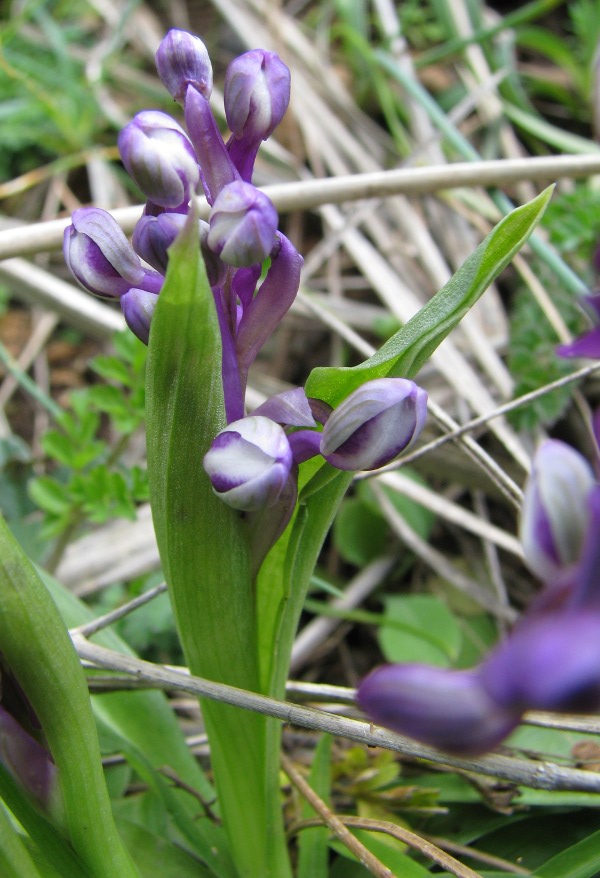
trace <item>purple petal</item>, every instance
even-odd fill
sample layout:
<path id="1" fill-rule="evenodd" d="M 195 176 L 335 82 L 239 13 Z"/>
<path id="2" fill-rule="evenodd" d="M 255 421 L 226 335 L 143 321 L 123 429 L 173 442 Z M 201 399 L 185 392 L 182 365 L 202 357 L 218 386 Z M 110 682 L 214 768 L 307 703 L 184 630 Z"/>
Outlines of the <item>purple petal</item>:
<path id="1" fill-rule="evenodd" d="M 282 320 L 296 298 L 300 282 L 300 274 L 303 260 L 291 242 L 282 234 L 278 232 L 279 251 L 273 258 L 268 272 L 255 297 L 244 309 L 236 340 L 236 348 L 241 370 L 247 371 L 262 347 Z M 269 220 L 269 229 L 274 220 L 276 229 L 277 214 Z"/>
<path id="2" fill-rule="evenodd" d="M 528 567 L 544 581 L 555 579 L 576 562 L 580 554 L 587 525 L 587 498 L 595 483 L 593 471 L 585 458 L 567 444 L 557 440 L 547 440 L 539 447 L 534 458 L 532 470 L 525 488 L 520 524 L 520 536 Z"/>
<path id="3" fill-rule="evenodd" d="M 285 391 L 270 398 L 253 411 L 253 415 L 262 415 L 282 425 L 302 427 L 317 427 L 303 387 L 299 387 Z"/>

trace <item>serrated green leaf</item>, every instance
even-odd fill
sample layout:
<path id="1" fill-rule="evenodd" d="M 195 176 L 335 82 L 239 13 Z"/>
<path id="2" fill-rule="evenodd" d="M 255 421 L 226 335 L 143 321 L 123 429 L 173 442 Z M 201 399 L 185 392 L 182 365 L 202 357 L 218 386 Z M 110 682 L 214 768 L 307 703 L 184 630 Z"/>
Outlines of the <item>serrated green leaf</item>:
<path id="1" fill-rule="evenodd" d="M 514 210 L 498 224 L 443 288 L 403 327 L 369 359 L 356 367 L 319 367 L 311 372 L 306 385 L 307 396 L 323 400 L 334 407 L 342 400 L 366 381 L 382 377 L 414 377 L 433 352 L 473 305 L 524 244 L 539 221 L 551 196 L 553 187 L 549 187 L 532 201 Z"/>

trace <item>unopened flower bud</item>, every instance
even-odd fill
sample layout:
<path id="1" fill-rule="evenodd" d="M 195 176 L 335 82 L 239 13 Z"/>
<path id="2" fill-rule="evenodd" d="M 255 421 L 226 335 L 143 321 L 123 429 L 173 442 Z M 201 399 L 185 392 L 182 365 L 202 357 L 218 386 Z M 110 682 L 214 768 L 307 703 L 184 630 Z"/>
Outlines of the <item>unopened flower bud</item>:
<path id="1" fill-rule="evenodd" d="M 185 31 L 176 29 L 171 29 L 161 42 L 156 54 L 156 65 L 160 79 L 171 96 L 178 102 L 183 102 L 188 86 L 192 86 L 207 97 L 211 94 L 213 82 L 212 68 L 207 49 L 200 38 Z"/>
<path id="2" fill-rule="evenodd" d="M 132 238 L 132 243 L 135 251 L 149 264 L 163 274 L 167 271 L 168 257 L 168 250 L 185 224 L 187 215 L 180 213 L 174 213 L 164 212 L 156 216 L 146 215 L 139 220 L 135 228 Z"/>
<path id="3" fill-rule="evenodd" d="M 127 324 L 131 330 L 144 344 L 148 344 L 151 320 L 155 309 L 158 298 L 157 294 L 145 291 L 140 289 L 132 288 L 124 295 L 120 299 L 121 308 Z"/>
<path id="4" fill-rule="evenodd" d="M 98 208 L 82 208 L 75 211 L 72 216 L 72 224 L 65 230 L 63 250 L 66 263 L 77 281 L 88 290 L 97 295 L 108 298 L 118 298 L 133 286 L 142 284 L 145 274 L 142 264 L 115 219 L 107 212 Z"/>
<path id="5" fill-rule="evenodd" d="M 336 468 L 349 471 L 370 470 L 378 468 L 390 462 L 411 444 L 419 435 L 425 423 L 427 410 L 427 393 L 410 380 L 397 378 L 383 378 L 369 381 L 348 396 L 333 412 L 328 419 L 323 430 L 320 450 L 325 459 Z"/>
<path id="6" fill-rule="evenodd" d="M 276 54 L 258 49 L 244 53 L 233 60 L 227 68 L 224 85 L 224 104 L 227 123 L 235 138 L 243 137 L 249 140 L 266 140 L 284 117 L 290 98 L 290 71 Z"/>
<path id="7" fill-rule="evenodd" d="M 531 473 L 525 488 L 520 525 L 520 535 L 526 561 L 531 570 L 544 581 L 553 580 L 578 561 L 588 521 L 588 510 L 587 499 L 596 482 L 590 465 L 580 454 L 568 445 L 558 440 L 548 440 L 540 446 L 535 456 Z"/>
<path id="8" fill-rule="evenodd" d="M 278 219 L 277 213 L 269 198 L 249 183 L 241 181 L 235 181 L 223 187 L 215 201 L 209 219 L 210 228 L 207 240 L 209 248 L 227 264 L 236 267 L 249 266 L 263 261 L 271 252 L 275 244 Z"/>
<path id="9" fill-rule="evenodd" d="M 381 666 L 364 679 L 358 690 L 358 704 L 371 720 L 400 734 L 404 734 L 449 753 L 475 755 L 492 749 L 518 724 L 521 713 L 512 709 L 499 707 L 488 695 L 476 671 L 460 671 L 414 664 Z"/>
<path id="10" fill-rule="evenodd" d="M 198 161 L 193 147 L 183 129 L 167 114 L 159 111 L 147 110 L 139 113 L 119 134 L 118 145 L 122 160 L 129 174 L 148 198 L 156 204 L 166 208 L 176 208 L 189 201 L 200 180 Z"/>
<path id="11" fill-rule="evenodd" d="M 204 458 L 204 468 L 209 477 L 215 492 L 229 506 L 242 511 L 254 511 L 274 506 L 278 501 L 288 481 L 293 462 L 291 450 L 286 435 L 280 426 L 266 417 L 250 416 L 232 423 L 216 437 Z"/>

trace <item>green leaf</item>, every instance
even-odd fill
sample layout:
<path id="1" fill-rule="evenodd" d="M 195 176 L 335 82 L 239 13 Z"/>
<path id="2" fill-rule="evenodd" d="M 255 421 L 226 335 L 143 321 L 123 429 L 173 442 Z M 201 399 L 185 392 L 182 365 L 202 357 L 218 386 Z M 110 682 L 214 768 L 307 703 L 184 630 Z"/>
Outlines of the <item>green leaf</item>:
<path id="1" fill-rule="evenodd" d="M 373 511 L 358 497 L 344 499 L 339 510 L 334 523 L 333 532 L 334 543 L 343 560 L 358 567 L 362 567 L 383 553 L 389 534 L 388 530 L 383 524 L 381 515 Z"/>
<path id="2" fill-rule="evenodd" d="M 122 844 L 114 823 L 103 774 L 97 734 L 83 671 L 63 620 L 39 576 L 12 536 L 4 521 L 0 517 L 0 637 L 3 659 L 15 676 L 30 702 L 41 724 L 57 768 L 70 838 L 74 848 L 96 878 L 114 878 L 115 873 L 124 878 L 137 878 L 138 873 Z"/>
<path id="3" fill-rule="evenodd" d="M 11 822 L 4 808 L 0 802 L 0 874 L 5 878 L 40 878 L 40 874 L 29 854 L 18 832 Z"/>
<path id="4" fill-rule="evenodd" d="M 431 595 L 393 595 L 385 598 L 385 616 L 393 625 L 383 623 L 379 629 L 379 643 L 386 660 L 392 662 L 420 662 L 433 665 L 450 666 L 455 662 L 460 652 L 462 641 L 461 629 L 455 617 L 443 602 Z"/>
<path id="5" fill-rule="evenodd" d="M 92 360 L 91 365 L 92 369 L 99 375 L 107 380 L 111 380 L 123 385 L 128 388 L 131 383 L 131 374 L 126 364 L 121 360 L 114 356 L 104 355 L 106 356 L 98 355 Z"/>
<path id="6" fill-rule="evenodd" d="M 153 518 L 163 570 L 170 589 L 177 625 L 190 670 L 197 675 L 258 692 L 259 684 L 254 599 L 246 534 L 241 516 L 215 496 L 201 461 L 225 421 L 221 368 L 221 340 L 216 310 L 199 248 L 196 218 L 192 215 L 171 249 L 166 279 L 152 320 L 147 371 L 147 432 L 148 468 Z M 224 824 L 229 834 L 233 857 L 242 875 L 289 874 L 280 805 L 266 813 L 265 759 L 277 765 L 277 750 L 267 755 L 264 742 L 266 720 L 258 715 L 215 702 L 205 701 L 202 708 L 210 742 L 212 763 Z"/>
<path id="7" fill-rule="evenodd" d="M 68 512 L 72 505 L 72 503 L 65 485 L 48 476 L 41 476 L 31 480 L 28 484 L 28 491 L 33 502 L 41 509 L 53 515 L 60 516 Z"/>
<path id="8" fill-rule="evenodd" d="M 382 489 L 389 499 L 396 510 L 406 521 L 415 533 L 423 539 L 427 540 L 435 523 L 436 517 L 432 511 L 386 484 L 382 484 Z M 378 499 L 374 495 L 368 481 L 359 482 L 358 493 L 363 502 L 375 513 L 379 516 L 380 522 L 383 517 Z M 426 481 L 415 471 L 407 467 L 403 467 L 402 474 L 420 485 L 426 486 Z"/>
<path id="9" fill-rule="evenodd" d="M 414 377 L 442 341 L 475 303 L 523 245 L 539 221 L 552 194 L 551 186 L 532 201 L 514 210 L 498 224 L 443 288 L 403 327 L 369 359 L 355 367 L 319 367 L 311 372 L 306 385 L 307 396 L 323 400 L 334 407 L 342 400 L 366 381 L 382 377 Z"/>
<path id="10" fill-rule="evenodd" d="M 179 847 L 168 840 L 158 836 L 139 825 L 124 820 L 119 822 L 121 833 L 129 849 L 133 854 L 141 874 L 142 878 L 189 878 L 211 878 L 212 873 Z"/>
<path id="11" fill-rule="evenodd" d="M 4 765 L 0 764 L 0 797 L 17 820 L 27 830 L 29 851 L 41 872 L 45 876 L 47 869 L 43 868 L 47 863 L 49 869 L 56 870 L 52 873 L 61 876 L 67 875 L 71 878 L 92 878 L 91 874 L 78 857 L 61 831 L 34 806 L 26 796 L 19 785 Z M 0 852 L 4 847 L 4 839 L 0 844 Z"/>
<path id="12" fill-rule="evenodd" d="M 175 788 L 171 782 L 157 773 L 166 767 L 190 790 L 194 791 L 207 802 L 214 801 L 214 791 L 187 745 L 178 722 L 163 693 L 157 691 L 107 692 L 92 698 L 92 705 L 101 729 L 117 741 L 116 747 L 124 752 L 144 773 L 147 783 L 155 789 L 164 812 L 170 814 L 176 827 L 200 857 L 211 864 L 215 875 L 225 878 L 232 878 L 232 869 L 227 854 L 222 828 L 209 821 L 198 819 L 199 804 L 187 790 Z M 44 580 L 67 625 L 73 627 L 89 622 L 94 616 L 90 609 L 71 592 L 47 574 L 43 573 Z M 94 640 L 103 646 L 128 655 L 136 654 L 111 628 L 96 634 Z"/>

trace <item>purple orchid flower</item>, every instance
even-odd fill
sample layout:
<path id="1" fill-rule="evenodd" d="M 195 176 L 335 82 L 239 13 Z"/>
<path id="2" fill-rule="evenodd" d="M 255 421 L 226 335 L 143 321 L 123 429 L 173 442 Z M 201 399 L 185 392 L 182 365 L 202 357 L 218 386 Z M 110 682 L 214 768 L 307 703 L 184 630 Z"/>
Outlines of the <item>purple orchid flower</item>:
<path id="1" fill-rule="evenodd" d="M 208 98 L 212 92 L 213 78 L 212 67 L 207 49 L 200 38 L 185 31 L 177 29 L 171 29 L 161 42 L 155 57 L 158 74 L 163 84 L 169 93 L 176 101 L 183 103 L 189 85 Z"/>

